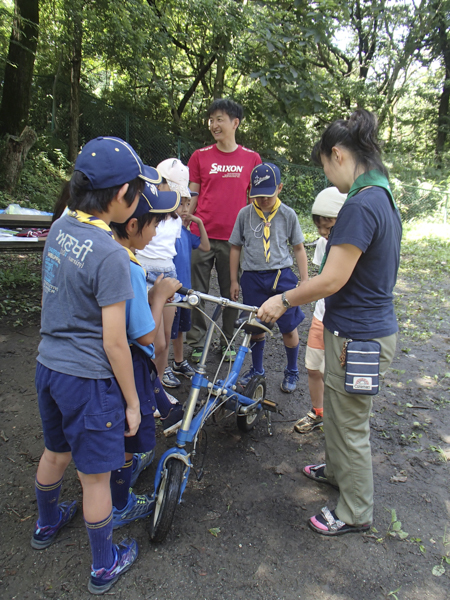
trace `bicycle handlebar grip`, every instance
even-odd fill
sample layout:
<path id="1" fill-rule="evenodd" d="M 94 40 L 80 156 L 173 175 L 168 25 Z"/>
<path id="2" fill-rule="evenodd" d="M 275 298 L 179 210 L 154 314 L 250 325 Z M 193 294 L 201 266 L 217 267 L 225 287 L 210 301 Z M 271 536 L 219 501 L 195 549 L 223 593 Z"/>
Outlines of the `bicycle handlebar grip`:
<path id="1" fill-rule="evenodd" d="M 177 290 L 177 294 L 178 293 L 181 295 L 187 296 L 188 295 L 190 290 L 187 288 L 183 286 Z"/>

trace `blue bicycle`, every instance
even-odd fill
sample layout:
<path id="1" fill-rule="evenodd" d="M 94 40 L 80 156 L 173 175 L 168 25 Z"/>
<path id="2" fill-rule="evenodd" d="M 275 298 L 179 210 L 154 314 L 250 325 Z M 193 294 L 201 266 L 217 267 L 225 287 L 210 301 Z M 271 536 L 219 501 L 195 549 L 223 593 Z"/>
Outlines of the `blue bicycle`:
<path id="1" fill-rule="evenodd" d="M 270 413 L 276 410 L 276 404 L 266 399 L 266 384 L 265 377 L 260 375 L 254 376 L 243 389 L 237 382 L 246 356 L 250 349 L 250 341 L 252 334 L 264 331 L 271 334 L 272 325 L 260 321 L 255 317 L 259 307 L 250 306 L 224 298 L 182 288 L 178 292 L 186 297 L 184 302 L 173 304 L 177 306 L 199 309 L 200 300 L 211 302 L 217 305 L 210 320 L 202 356 L 193 376 L 189 395 L 185 407 L 184 416 L 177 434 L 175 446 L 164 453 L 157 466 L 154 491 L 154 511 L 150 518 L 150 539 L 155 542 L 161 542 L 166 538 L 171 526 L 177 504 L 181 501 L 193 464 L 192 460 L 198 451 L 199 442 L 205 434 L 203 427 L 207 419 L 225 411 L 229 414 L 235 413 L 238 428 L 245 432 L 252 431 L 263 413 L 266 415 L 268 432 L 272 436 Z M 235 323 L 236 332 L 230 344 L 243 332 L 243 339 L 237 351 L 234 363 L 230 364 L 225 379 L 217 379 L 219 370 L 224 361 L 223 357 L 212 382 L 206 375 L 207 360 L 217 322 L 221 313 L 225 307 L 237 308 L 243 315 Z M 196 470 L 198 480 L 203 476 L 203 467 Z M 206 398 L 200 399 L 200 390 L 206 390 Z"/>

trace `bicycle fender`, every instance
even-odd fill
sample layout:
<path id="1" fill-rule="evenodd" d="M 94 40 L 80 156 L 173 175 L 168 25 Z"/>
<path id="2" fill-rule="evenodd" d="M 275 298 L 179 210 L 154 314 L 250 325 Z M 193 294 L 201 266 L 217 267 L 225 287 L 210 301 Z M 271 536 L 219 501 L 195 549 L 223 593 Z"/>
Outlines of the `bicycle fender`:
<path id="1" fill-rule="evenodd" d="M 176 448 L 169 448 L 161 457 L 158 463 L 157 470 L 155 477 L 154 488 L 154 496 L 158 489 L 167 460 L 172 459 L 176 459 L 182 461 L 186 466 L 183 475 L 183 479 L 180 491 L 180 496 L 178 502 L 179 504 L 186 487 L 191 465 L 191 463 L 186 451 L 184 449 Z"/>

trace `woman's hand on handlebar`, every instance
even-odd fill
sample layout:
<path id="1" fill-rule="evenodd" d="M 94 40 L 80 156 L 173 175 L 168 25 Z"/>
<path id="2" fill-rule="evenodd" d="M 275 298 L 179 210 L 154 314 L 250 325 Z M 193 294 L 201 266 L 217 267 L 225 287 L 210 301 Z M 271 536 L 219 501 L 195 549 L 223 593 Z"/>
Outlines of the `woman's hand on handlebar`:
<path id="1" fill-rule="evenodd" d="M 258 311 L 257 316 L 260 320 L 264 322 L 273 323 L 277 320 L 286 312 L 286 308 L 284 306 L 282 302 L 281 294 L 270 298 L 262 304 Z"/>

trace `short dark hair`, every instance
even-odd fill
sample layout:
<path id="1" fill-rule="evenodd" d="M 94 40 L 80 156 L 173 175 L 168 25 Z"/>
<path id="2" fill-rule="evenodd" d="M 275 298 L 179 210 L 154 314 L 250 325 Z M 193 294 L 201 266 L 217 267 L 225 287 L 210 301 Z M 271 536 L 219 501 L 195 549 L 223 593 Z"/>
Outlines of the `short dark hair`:
<path id="1" fill-rule="evenodd" d="M 330 158 L 333 146 L 342 146 L 351 152 L 355 161 L 355 167 L 362 165 L 365 173 L 375 168 L 388 178 L 388 171 L 381 159 L 381 149 L 378 140 L 378 125 L 376 115 L 362 108 L 354 111 L 347 120 L 341 119 L 335 121 L 328 126 L 322 135 L 321 139 L 314 146 L 311 157 L 316 164 L 322 167 L 321 155 Z"/>
<path id="2" fill-rule="evenodd" d="M 313 214 L 312 213 L 312 218 L 315 225 L 318 227 L 320 226 L 321 222 L 320 220 L 323 219 L 326 221 L 335 220 L 335 217 L 325 217 L 321 215 Z"/>
<path id="3" fill-rule="evenodd" d="M 137 233 L 140 234 L 146 225 L 150 224 L 152 221 L 156 221 L 157 225 L 166 219 L 168 213 L 154 213 L 148 212 L 136 218 L 138 226 Z M 117 223 L 111 222 L 110 226 L 119 239 L 130 239 L 127 230 L 126 230 L 128 222 L 135 217 L 131 216 L 123 223 Z"/>
<path id="4" fill-rule="evenodd" d="M 236 118 L 239 120 L 239 124 L 241 123 L 244 117 L 244 111 L 243 107 L 239 104 L 229 99 L 215 99 L 208 109 L 207 114 L 208 119 L 215 111 L 221 111 L 227 114 L 231 120 Z"/>
<path id="5" fill-rule="evenodd" d="M 108 207 L 123 185 L 105 189 L 95 190 L 89 189 L 90 183 L 89 179 L 80 171 L 74 171 L 70 183 L 70 197 L 68 203 L 68 207 L 72 210 L 81 210 L 90 214 L 93 212 L 106 212 Z M 129 182 L 126 182 L 129 186 L 124 198 L 128 206 L 131 206 L 135 199 L 137 194 L 144 190 L 145 182 L 141 178 L 136 178 Z"/>

